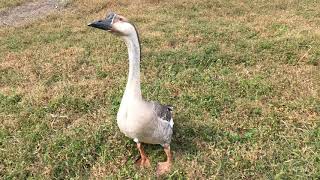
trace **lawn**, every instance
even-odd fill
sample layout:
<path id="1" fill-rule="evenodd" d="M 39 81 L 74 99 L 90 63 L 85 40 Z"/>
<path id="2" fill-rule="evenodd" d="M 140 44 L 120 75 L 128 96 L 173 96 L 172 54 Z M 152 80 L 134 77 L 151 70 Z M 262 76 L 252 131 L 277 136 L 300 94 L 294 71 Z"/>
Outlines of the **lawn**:
<path id="1" fill-rule="evenodd" d="M 2 0 L 0 3 L 0 10 L 5 10 L 7 8 L 11 8 L 16 6 L 21 5 L 25 2 L 31 2 L 36 0 Z"/>
<path id="2" fill-rule="evenodd" d="M 0 179 L 66 179 L 133 178 L 155 178 L 156 163 L 166 158 L 160 145 L 146 145 L 146 152 L 150 157 L 153 169 L 135 169 L 134 162 L 138 155 L 135 143 L 120 132 L 116 124 L 116 115 L 125 86 L 128 68 L 126 46 L 120 39 L 106 32 L 87 27 L 92 20 L 104 17 L 109 9 L 128 17 L 136 25 L 140 34 L 142 49 L 141 75 L 143 96 L 149 100 L 155 100 L 174 106 L 175 131 L 171 145 L 174 155 L 174 164 L 171 173 L 163 178 L 183 179 L 320 179 L 320 3 L 312 0 L 257 1 L 241 0 L 190 0 L 162 1 L 142 0 L 136 1 L 72 0 L 61 11 L 21 27 L 0 27 Z M 0 4 L 3 9 L 22 1 L 14 1 Z"/>

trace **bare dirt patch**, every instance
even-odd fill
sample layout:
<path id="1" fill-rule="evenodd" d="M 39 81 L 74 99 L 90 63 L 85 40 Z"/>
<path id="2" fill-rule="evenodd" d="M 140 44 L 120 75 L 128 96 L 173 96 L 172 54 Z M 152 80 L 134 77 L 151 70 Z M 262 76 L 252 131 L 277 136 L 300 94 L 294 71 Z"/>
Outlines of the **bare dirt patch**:
<path id="1" fill-rule="evenodd" d="M 29 23 L 37 19 L 45 17 L 50 14 L 58 10 L 60 6 L 60 4 L 58 0 L 41 0 L 39 1 L 31 2 L 23 4 L 19 6 L 7 9 L 0 11 L 0 26 L 21 26 Z"/>

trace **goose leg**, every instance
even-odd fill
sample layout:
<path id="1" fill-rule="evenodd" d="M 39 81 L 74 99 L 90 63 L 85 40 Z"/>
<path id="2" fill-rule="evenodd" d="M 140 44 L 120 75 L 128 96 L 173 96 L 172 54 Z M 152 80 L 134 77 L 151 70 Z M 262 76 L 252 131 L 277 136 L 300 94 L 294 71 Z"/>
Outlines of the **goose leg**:
<path id="1" fill-rule="evenodd" d="M 164 162 L 159 162 L 158 165 L 157 170 L 157 174 L 158 176 L 169 172 L 171 170 L 172 160 L 172 154 L 170 150 L 170 146 L 169 144 L 165 144 L 164 146 L 164 150 L 166 154 L 167 158 L 168 159 Z"/>
<path id="2" fill-rule="evenodd" d="M 137 143 L 137 147 L 140 153 L 140 157 L 135 163 L 136 165 L 140 167 L 144 167 L 148 168 L 151 167 L 150 162 L 144 151 L 144 149 L 142 147 L 141 143 Z"/>

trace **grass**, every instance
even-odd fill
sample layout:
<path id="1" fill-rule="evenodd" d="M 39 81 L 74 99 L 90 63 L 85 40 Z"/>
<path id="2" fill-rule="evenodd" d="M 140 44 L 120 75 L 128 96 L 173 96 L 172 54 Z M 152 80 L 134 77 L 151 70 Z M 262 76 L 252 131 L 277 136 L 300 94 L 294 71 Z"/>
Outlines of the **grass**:
<path id="1" fill-rule="evenodd" d="M 137 24 L 142 42 L 142 92 L 147 99 L 160 101 L 174 106 L 175 132 L 172 143 L 175 161 L 172 171 L 164 178 L 179 179 L 315 179 L 320 178 L 320 76 L 319 72 L 320 54 L 320 13 L 320 4 L 313 1 L 217 1 L 155 1 L 143 0 L 138 2 L 124 1 L 83 1 L 73 0 L 65 10 L 23 27 L 0 27 L 0 123 L 0 178 L 5 179 L 38 178 L 42 179 L 131 178 L 155 178 L 154 167 L 166 157 L 160 146 L 146 145 L 146 151 L 152 161 L 153 170 L 137 170 L 132 164 L 138 153 L 133 142 L 120 133 L 116 125 L 116 114 L 124 88 L 127 72 L 127 57 L 125 44 L 119 39 L 105 32 L 89 28 L 85 25 L 93 19 L 102 18 L 108 9 L 121 13 Z"/>
<path id="2" fill-rule="evenodd" d="M 10 0 L 8 1 L 1 1 L 0 4 L 0 10 L 4 10 L 8 8 L 14 7 L 22 4 L 26 2 L 31 2 L 34 0 Z"/>

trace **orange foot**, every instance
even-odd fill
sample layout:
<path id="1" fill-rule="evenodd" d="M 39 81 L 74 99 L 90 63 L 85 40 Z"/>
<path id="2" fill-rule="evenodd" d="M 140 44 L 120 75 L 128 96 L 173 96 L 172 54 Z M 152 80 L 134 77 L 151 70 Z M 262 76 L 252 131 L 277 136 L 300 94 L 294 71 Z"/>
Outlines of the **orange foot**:
<path id="1" fill-rule="evenodd" d="M 157 171 L 157 175 L 159 176 L 167 173 L 170 172 L 171 168 L 171 162 L 165 161 L 167 162 L 159 162 L 158 164 Z"/>
<path id="2" fill-rule="evenodd" d="M 140 157 L 135 163 L 135 164 L 137 167 L 146 168 L 150 168 L 151 167 L 150 162 L 148 158 L 142 158 Z"/>

